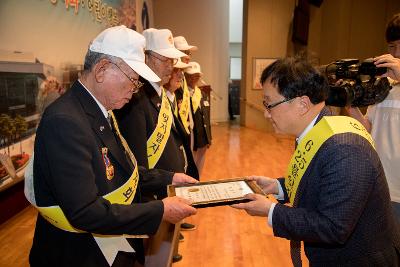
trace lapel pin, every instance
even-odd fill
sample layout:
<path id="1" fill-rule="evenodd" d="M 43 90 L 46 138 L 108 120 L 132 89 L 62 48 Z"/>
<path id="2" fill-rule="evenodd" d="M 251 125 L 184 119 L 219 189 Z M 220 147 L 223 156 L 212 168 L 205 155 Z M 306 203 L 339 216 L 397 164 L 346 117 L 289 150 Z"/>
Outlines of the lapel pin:
<path id="1" fill-rule="evenodd" d="M 100 131 L 102 132 L 104 130 L 104 126 L 100 126 Z"/>

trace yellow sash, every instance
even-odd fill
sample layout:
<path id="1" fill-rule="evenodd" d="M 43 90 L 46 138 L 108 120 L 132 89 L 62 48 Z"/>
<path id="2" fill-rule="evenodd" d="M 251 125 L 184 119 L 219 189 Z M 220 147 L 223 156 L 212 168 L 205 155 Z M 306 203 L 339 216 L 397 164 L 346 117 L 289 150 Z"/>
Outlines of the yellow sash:
<path id="1" fill-rule="evenodd" d="M 116 120 L 112 111 L 108 111 L 113 118 L 114 126 L 120 139 L 134 166 L 134 170 L 132 174 L 128 180 L 121 186 L 113 191 L 103 196 L 103 198 L 107 199 L 111 204 L 115 204 L 130 205 L 134 198 L 139 178 L 137 162 L 133 154 L 129 148 L 125 140 L 120 133 Z M 56 227 L 63 230 L 71 232 L 84 233 L 84 231 L 74 228 L 69 222 L 59 205 L 47 207 L 37 207 L 42 216 L 49 222 Z M 145 237 L 143 236 L 131 236 L 134 237 Z M 96 236 L 96 234 L 92 234 Z"/>
<path id="2" fill-rule="evenodd" d="M 355 133 L 367 139 L 374 148 L 374 143 L 372 138 L 370 135 L 360 122 L 352 118 L 344 116 L 325 116 L 308 132 L 298 145 L 290 161 L 287 171 L 285 182 L 285 187 L 287 191 L 290 202 L 293 205 L 297 190 L 301 180 L 310 163 L 317 152 L 324 142 L 334 135 L 344 133 Z"/>
<path id="3" fill-rule="evenodd" d="M 200 102 L 202 97 L 201 90 L 196 86 L 195 85 L 194 92 L 192 98 L 193 113 L 195 113 L 200 106 Z"/>
<path id="4" fill-rule="evenodd" d="M 188 135 L 189 134 L 190 134 L 189 122 L 190 102 L 190 93 L 188 89 L 187 84 L 185 77 L 183 77 L 183 87 L 182 85 L 183 92 L 183 96 L 181 105 L 179 110 L 179 114 L 183 125 Z"/>
<path id="5" fill-rule="evenodd" d="M 169 101 L 163 88 L 161 86 L 162 92 L 162 96 L 161 94 L 162 99 L 161 106 L 156 127 L 155 129 L 147 141 L 147 152 L 149 168 L 152 169 L 156 165 L 162 154 L 165 148 L 168 139 L 170 134 L 173 119 L 172 115 L 171 107 Z"/>

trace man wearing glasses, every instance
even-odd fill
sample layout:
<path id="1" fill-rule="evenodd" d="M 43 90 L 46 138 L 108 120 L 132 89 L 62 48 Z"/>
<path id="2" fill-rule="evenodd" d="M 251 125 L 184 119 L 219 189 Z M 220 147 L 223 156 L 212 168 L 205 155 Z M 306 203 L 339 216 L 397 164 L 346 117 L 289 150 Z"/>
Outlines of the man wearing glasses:
<path id="1" fill-rule="evenodd" d="M 122 134 L 126 139 L 130 147 L 134 152 L 140 165 L 146 166 L 150 169 L 155 168 L 176 172 L 187 172 L 187 156 L 184 147 L 182 138 L 179 131 L 176 127 L 174 120 L 173 111 L 163 86 L 170 80 L 174 65 L 178 62 L 178 59 L 186 55 L 174 47 L 173 38 L 171 31 L 167 29 L 155 29 L 151 28 L 142 32 L 146 40 L 146 65 L 160 77 L 161 81 L 155 82 L 144 77 L 139 80 L 144 83 L 139 93 L 135 95 L 127 106 L 115 113 L 120 124 Z M 148 196 L 149 199 L 162 199 L 168 194 L 164 187 Z M 174 255 L 174 261 L 181 259 L 181 255 Z"/>
<path id="2" fill-rule="evenodd" d="M 274 179 L 260 176 L 248 178 L 254 179 L 267 194 L 274 194 L 280 203 L 273 202 L 264 196 L 253 194 L 246 195 L 250 202 L 233 205 L 233 207 L 246 210 L 250 215 L 268 217 L 268 223 L 273 229 L 274 235 L 291 240 L 291 255 L 294 266 L 301 266 L 300 247 L 303 240 L 306 255 L 311 266 L 399 266 L 400 234 L 390 203 L 389 191 L 383 169 L 371 137 L 358 120 L 342 116 L 332 116 L 325 104 L 328 88 L 325 79 L 307 62 L 293 58 L 279 59 L 264 70 L 261 77 L 264 93 L 265 116 L 271 121 L 274 129 L 278 132 L 294 135 L 298 144 L 290 162 L 284 178 Z"/>
<path id="3" fill-rule="evenodd" d="M 161 80 L 157 82 L 141 77 L 139 81 L 143 83 L 139 93 L 134 95 L 130 103 L 125 106 L 120 110 L 115 112 L 123 135 L 130 147 L 135 153 L 136 158 L 139 164 L 150 169 L 157 168 L 172 171 L 185 172 L 185 156 L 180 147 L 182 145 L 179 141 L 180 137 L 173 122 L 172 109 L 163 87 L 170 79 L 174 65 L 183 54 L 174 47 L 172 33 L 166 29 L 148 29 L 142 32 L 146 40 L 146 64 Z M 153 193 L 161 198 L 166 196 L 166 190 Z"/>
<path id="4" fill-rule="evenodd" d="M 197 212 L 186 200 L 175 197 L 140 204 L 141 192 L 158 190 L 178 181 L 196 182 L 184 174 L 175 174 L 165 171 L 140 169 L 133 154 L 120 134 L 116 121 L 112 119 L 113 115 L 112 110 L 122 108 L 142 84 L 138 81 L 139 75 L 153 82 L 159 82 L 158 76 L 145 65 L 143 51 L 145 40 L 143 36 L 123 26 L 117 26 L 105 30 L 94 39 L 87 52 L 82 75 L 67 92 L 46 109 L 37 131 L 34 150 L 35 154 L 32 173 L 26 175 L 26 194 L 29 201 L 39 210 L 33 242 L 29 260 L 31 266 L 132 266 L 136 263 L 144 264 L 144 257 L 142 239 L 157 232 L 161 221 L 175 223 Z"/>

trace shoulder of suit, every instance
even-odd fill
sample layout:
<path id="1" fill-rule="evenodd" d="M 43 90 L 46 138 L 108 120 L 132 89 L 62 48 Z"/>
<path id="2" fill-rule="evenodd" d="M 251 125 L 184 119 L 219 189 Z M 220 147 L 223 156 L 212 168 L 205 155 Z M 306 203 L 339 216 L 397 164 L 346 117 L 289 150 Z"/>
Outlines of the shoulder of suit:
<path id="1" fill-rule="evenodd" d="M 52 103 L 52 104 L 47 107 L 42 117 L 42 118 L 51 115 L 69 115 L 74 113 L 78 110 L 81 110 L 82 108 L 78 99 L 75 93 L 71 87 L 66 93 L 62 95 Z"/>
<path id="2" fill-rule="evenodd" d="M 328 149 L 332 151 L 332 153 L 341 154 L 344 150 L 349 151 L 354 151 L 358 153 L 359 151 L 367 152 L 375 151 L 374 150 L 369 141 L 363 137 L 355 133 L 340 133 L 342 134 L 337 134 L 329 138 L 321 147 L 321 149 Z M 356 157 L 358 155 L 353 155 Z"/>

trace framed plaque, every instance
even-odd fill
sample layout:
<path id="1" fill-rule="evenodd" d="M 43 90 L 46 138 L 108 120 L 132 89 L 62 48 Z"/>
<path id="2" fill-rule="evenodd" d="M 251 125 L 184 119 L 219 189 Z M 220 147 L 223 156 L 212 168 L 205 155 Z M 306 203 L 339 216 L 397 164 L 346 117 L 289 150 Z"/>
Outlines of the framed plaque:
<path id="1" fill-rule="evenodd" d="M 246 202 L 250 201 L 243 196 L 249 193 L 253 193 L 265 195 L 261 188 L 257 185 L 255 181 L 250 181 L 245 178 L 235 178 L 233 179 L 218 180 L 212 181 L 202 182 L 195 184 L 182 185 L 178 186 L 170 185 L 168 187 L 168 196 L 178 196 L 186 199 L 190 199 L 193 203 L 192 206 L 196 208 L 200 208 L 216 206 L 228 205 Z"/>
<path id="2" fill-rule="evenodd" d="M 253 90 L 261 90 L 262 88 L 260 81 L 261 76 L 264 69 L 277 60 L 276 58 L 253 58 L 253 87 L 252 85 Z"/>

